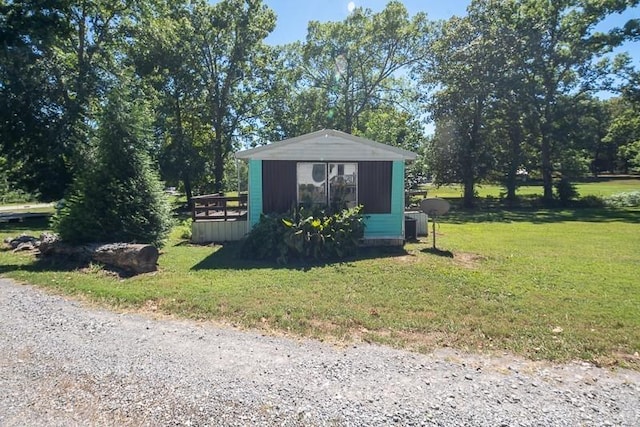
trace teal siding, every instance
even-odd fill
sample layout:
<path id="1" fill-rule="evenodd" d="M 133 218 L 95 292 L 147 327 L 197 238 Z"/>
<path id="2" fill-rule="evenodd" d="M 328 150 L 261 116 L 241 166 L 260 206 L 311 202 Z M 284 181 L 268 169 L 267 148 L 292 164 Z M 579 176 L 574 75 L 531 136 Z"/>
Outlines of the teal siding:
<path id="1" fill-rule="evenodd" d="M 399 222 L 396 215 L 392 214 L 369 214 L 366 219 L 365 238 L 402 238 L 402 233 L 401 225 Z"/>
<path id="2" fill-rule="evenodd" d="M 402 239 L 404 235 L 404 174 L 405 168 L 404 161 L 394 161 L 392 169 L 391 209 L 391 213 L 387 214 L 369 214 L 366 219 L 365 238 L 397 238 Z M 249 208 L 248 219 L 250 228 L 257 224 L 263 209 L 262 165 L 262 161 L 251 159 L 249 162 L 248 204 Z"/>
<path id="3" fill-rule="evenodd" d="M 404 168 L 405 166 L 403 161 L 394 161 L 392 169 L 391 209 L 391 214 L 371 214 L 367 216 L 365 232 L 365 238 L 404 238 Z"/>
<path id="4" fill-rule="evenodd" d="M 262 175 L 262 161 L 251 159 L 249 163 L 248 201 L 248 209 L 249 229 L 251 229 L 254 225 L 258 223 L 263 209 Z"/>

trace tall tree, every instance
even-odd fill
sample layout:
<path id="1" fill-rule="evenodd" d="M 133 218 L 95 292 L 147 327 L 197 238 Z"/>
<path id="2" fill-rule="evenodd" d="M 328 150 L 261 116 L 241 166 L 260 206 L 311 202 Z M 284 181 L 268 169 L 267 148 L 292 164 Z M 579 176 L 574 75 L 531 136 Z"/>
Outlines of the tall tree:
<path id="1" fill-rule="evenodd" d="M 608 101 L 608 106 L 611 118 L 605 135 L 603 141 L 609 149 L 612 156 L 615 160 L 617 170 L 627 173 L 631 171 L 637 172 L 640 171 L 640 106 L 636 104 L 625 97 L 626 98 L 615 98 Z"/>
<path id="2" fill-rule="evenodd" d="M 323 23 L 313 21 L 309 23 L 307 38 L 302 47 L 303 87 L 317 88 L 324 94 L 331 108 L 322 125 L 351 133 L 359 126 L 359 118 L 366 110 L 385 103 L 393 103 L 396 98 L 394 91 L 401 87 L 392 83 L 395 78 L 423 56 L 432 34 L 426 15 L 421 13 L 410 19 L 406 9 L 399 1 L 391 1 L 380 13 L 374 13 L 369 9 L 356 8 L 344 21 Z"/>
<path id="3" fill-rule="evenodd" d="M 61 132 L 65 109 L 65 93 L 58 81 L 51 74 L 56 65 L 53 54 L 60 39 L 68 36 L 72 30 L 67 26 L 62 14 L 57 12 L 58 2 L 39 2 L 39 7 L 33 2 L 1 2 L 0 7 L 0 155 L 6 156 L 9 178 L 25 190 L 41 193 L 45 199 L 61 197 L 65 186 L 72 179 L 66 160 L 72 152 L 59 136 Z"/>
<path id="4" fill-rule="evenodd" d="M 490 178 L 500 183 L 505 187 L 507 200 L 512 201 L 516 199 L 516 191 L 521 182 L 520 175 L 530 167 L 530 145 L 534 136 L 528 130 L 532 125 L 531 108 L 527 98 L 530 91 L 528 84 L 522 77 L 519 54 L 522 50 L 519 23 L 517 19 L 519 6 L 517 1 L 510 0 L 506 1 L 474 1 L 469 9 L 469 17 L 473 19 L 476 25 L 492 30 L 485 32 L 484 36 L 492 39 L 491 43 L 492 57 L 501 64 L 491 76 L 493 83 L 487 117 L 485 121 L 487 145 L 493 152 L 493 169 Z"/>
<path id="5" fill-rule="evenodd" d="M 457 155 L 449 149 L 434 152 L 447 155 L 443 160 L 457 161 L 465 191 L 465 205 L 471 204 L 473 185 L 490 166 L 494 176 L 503 176 L 510 198 L 515 196 L 517 170 L 529 160 L 525 154 L 534 153 L 537 159 L 535 163 L 543 179 L 545 201 L 553 198 L 553 172 L 565 172 L 577 147 L 586 145 L 584 141 L 578 143 L 575 138 L 587 136 L 572 132 L 569 136 L 567 117 L 576 117 L 578 109 L 583 108 L 578 101 L 587 94 L 603 86 L 608 68 L 595 61 L 633 33 L 627 30 L 613 29 L 607 33 L 596 33 L 593 28 L 610 14 L 639 3 L 635 0 L 563 0 L 553 1 L 523 0 L 473 0 L 465 18 L 453 18 L 443 25 L 443 32 L 433 47 L 432 63 L 422 64 L 423 77 L 435 90 L 431 106 L 434 117 L 446 127 L 445 131 L 436 133 L 435 144 L 444 135 L 465 139 L 454 144 L 458 149 Z M 454 126 L 463 128 L 452 131 Z"/>
<path id="6" fill-rule="evenodd" d="M 624 40 L 614 28 L 608 35 L 594 32 L 595 26 L 611 14 L 638 4 L 638 0 L 565 0 L 551 1 L 521 0 L 517 17 L 522 38 L 521 67 L 525 78 L 534 89 L 529 98 L 537 119 L 538 145 L 545 200 L 550 201 L 553 197 L 553 184 L 554 162 L 563 151 L 561 141 L 554 137 L 556 122 L 564 112 L 559 107 L 559 99 L 578 90 L 587 91 L 597 89 L 595 84 L 602 75 L 594 65 L 594 61 Z"/>
<path id="7" fill-rule="evenodd" d="M 201 2 L 195 5 L 192 18 L 195 40 L 202 63 L 198 70 L 202 81 L 206 89 L 206 104 L 202 110 L 213 132 L 211 137 L 213 160 L 214 191 L 218 192 L 223 191 L 224 163 L 228 153 L 232 150 L 234 141 L 257 119 L 260 107 L 266 96 L 262 86 L 265 79 L 265 47 L 262 42 L 275 27 L 275 14 L 260 0 L 223 0 L 213 5 Z"/>
<path id="8" fill-rule="evenodd" d="M 60 197 L 69 183 L 73 174 L 83 163 L 83 152 L 93 129 L 95 108 L 104 93 L 114 81 L 112 73 L 116 68 L 118 44 L 123 40 L 122 25 L 134 15 L 136 2 L 128 0 L 88 0 L 83 2 L 38 0 L 2 2 L 0 6 L 0 38 L 2 42 L 2 59 L 0 67 L 3 110 L 8 117 L 2 120 L 0 131 L 4 141 L 0 147 L 6 155 L 18 164 L 14 166 L 23 185 L 33 190 L 38 190 L 48 199 Z"/>
<path id="9" fill-rule="evenodd" d="M 329 122 L 332 118 L 333 105 L 322 88 L 310 86 L 305 77 L 301 42 L 290 44 L 273 48 L 270 68 L 272 72 L 271 85 L 268 92 L 268 106 L 261 117 L 262 126 L 259 133 L 262 140 L 271 141 L 277 141 L 315 131 L 322 128 L 330 128 Z"/>
<path id="10" fill-rule="evenodd" d="M 483 19 L 485 15 L 478 13 L 471 6 L 469 16 L 462 18 L 454 17 L 442 25 L 441 32 L 432 46 L 431 62 L 423 69 L 423 79 L 437 89 L 431 99 L 430 107 L 437 126 L 443 128 L 437 132 L 433 142 L 439 146 L 431 155 L 441 155 L 445 156 L 431 162 L 436 182 L 443 183 L 453 178 L 459 179 L 463 187 L 463 203 L 465 207 L 472 207 L 474 203 L 475 184 L 485 177 L 491 166 L 492 154 L 490 147 L 487 143 L 486 124 L 488 109 L 493 97 L 503 61 L 498 56 L 500 51 L 496 49 L 496 26 L 484 25 Z M 449 143 L 457 150 L 445 149 L 442 145 L 448 142 L 442 138 L 455 139 Z"/>
<path id="11" fill-rule="evenodd" d="M 186 2 L 171 2 L 167 4 L 158 4 L 155 8 L 147 9 L 139 21 L 130 29 L 135 38 L 128 51 L 129 59 L 147 92 L 153 94 L 150 98 L 154 98 L 155 134 L 159 150 L 158 157 L 162 177 L 168 182 L 176 184 L 181 181 L 188 200 L 191 200 L 194 186 L 198 187 L 204 185 L 208 159 L 212 157 L 208 149 L 211 133 L 202 114 L 202 106 L 206 104 L 206 96 L 205 87 L 199 72 L 201 66 L 199 54 L 199 46 L 195 44 L 195 32 L 192 24 L 193 12 Z"/>

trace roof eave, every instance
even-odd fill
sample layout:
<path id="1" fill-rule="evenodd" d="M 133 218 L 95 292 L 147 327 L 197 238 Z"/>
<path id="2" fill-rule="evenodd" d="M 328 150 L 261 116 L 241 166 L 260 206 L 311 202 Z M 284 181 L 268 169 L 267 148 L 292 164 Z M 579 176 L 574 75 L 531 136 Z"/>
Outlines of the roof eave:
<path id="1" fill-rule="evenodd" d="M 385 156 L 379 160 L 399 160 L 412 161 L 416 159 L 417 154 L 408 150 L 392 146 L 349 134 L 340 131 L 323 129 L 318 131 L 302 135 L 292 138 L 276 142 L 266 145 L 245 150 L 235 153 L 234 157 L 238 159 L 249 159 L 264 160 L 275 159 L 267 154 L 273 150 L 280 149 L 284 146 L 297 143 L 324 135 L 337 137 L 352 141 L 357 144 L 361 144 L 375 148 L 389 153 L 389 156 Z M 278 155 L 278 159 L 287 160 L 306 160 L 295 158 L 289 159 Z M 352 160 L 350 159 L 340 159 L 343 160 Z"/>

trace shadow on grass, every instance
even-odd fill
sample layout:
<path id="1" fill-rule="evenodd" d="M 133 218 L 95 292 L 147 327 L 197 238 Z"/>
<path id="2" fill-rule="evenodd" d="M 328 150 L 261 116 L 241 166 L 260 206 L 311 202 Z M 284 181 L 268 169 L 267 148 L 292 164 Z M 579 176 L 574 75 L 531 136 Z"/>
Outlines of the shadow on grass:
<path id="1" fill-rule="evenodd" d="M 0 265 L 0 274 L 17 271 L 34 272 L 63 272 L 76 270 L 87 266 L 87 263 L 79 263 L 75 260 L 65 257 L 42 257 L 36 256 L 31 263 L 25 264 L 16 264 Z M 29 234 L 37 237 L 42 233 L 50 230 L 49 218 L 32 218 L 17 222 L 0 223 L 0 232 L 15 237 L 22 234 Z M 0 250 L 0 252 L 8 252 L 13 250 L 9 247 L 3 246 Z"/>
<path id="2" fill-rule="evenodd" d="M 22 221 L 0 222 L 0 232 L 5 233 L 13 233 L 18 234 L 29 231 L 35 233 L 39 233 L 50 230 L 50 219 L 48 218 L 38 217 L 40 218 L 29 218 Z"/>
<path id="3" fill-rule="evenodd" d="M 447 250 L 442 250 L 437 248 L 429 247 L 431 248 L 426 248 L 421 250 L 422 253 L 425 253 L 448 258 L 454 258 L 454 254 L 451 251 Z"/>
<path id="4" fill-rule="evenodd" d="M 31 263 L 25 264 L 16 264 L 0 265 L 0 274 L 18 271 L 31 272 L 65 272 L 72 271 L 87 267 L 88 263 L 80 263 L 77 261 L 66 258 L 54 257 L 48 257 L 44 258 L 36 257 Z"/>
<path id="5" fill-rule="evenodd" d="M 291 261 L 287 264 L 279 264 L 274 261 L 264 261 L 244 259 L 240 257 L 239 252 L 240 246 L 240 242 L 230 242 L 224 244 L 216 251 L 199 262 L 190 269 L 193 270 L 201 270 L 232 269 L 240 270 L 255 269 L 283 269 L 303 271 L 308 271 L 313 268 L 331 265 L 345 265 L 357 261 L 371 259 L 405 256 L 409 253 L 403 247 L 382 247 L 360 248 L 356 256 L 335 260 L 302 261 L 298 260 Z"/>
<path id="6" fill-rule="evenodd" d="M 99 270 L 122 279 L 133 277 L 136 274 L 115 267 L 96 262 L 79 260 L 75 257 L 70 255 L 52 255 L 42 256 L 37 250 L 34 257 L 32 252 L 22 254 L 31 258 L 31 262 L 24 264 L 6 264 L 0 265 L 0 275 L 13 272 L 20 271 L 31 273 L 54 272 L 71 272 L 86 269 L 92 265 Z M 7 246 L 0 248 L 0 253 L 14 251 Z"/>

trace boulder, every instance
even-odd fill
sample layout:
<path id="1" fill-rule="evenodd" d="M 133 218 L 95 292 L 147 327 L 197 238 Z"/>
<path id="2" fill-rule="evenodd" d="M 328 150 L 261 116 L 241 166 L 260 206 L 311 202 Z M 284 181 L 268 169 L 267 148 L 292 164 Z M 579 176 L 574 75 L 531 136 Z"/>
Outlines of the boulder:
<path id="1" fill-rule="evenodd" d="M 69 256 L 83 262 L 88 261 L 94 261 L 123 270 L 127 272 L 136 274 L 149 272 L 157 270 L 157 261 L 159 257 L 159 251 L 155 246 L 147 244 L 121 243 L 94 243 L 82 245 L 70 245 L 60 240 L 57 235 L 49 233 L 45 233 L 41 236 L 40 251 L 43 256 L 58 255 Z"/>

